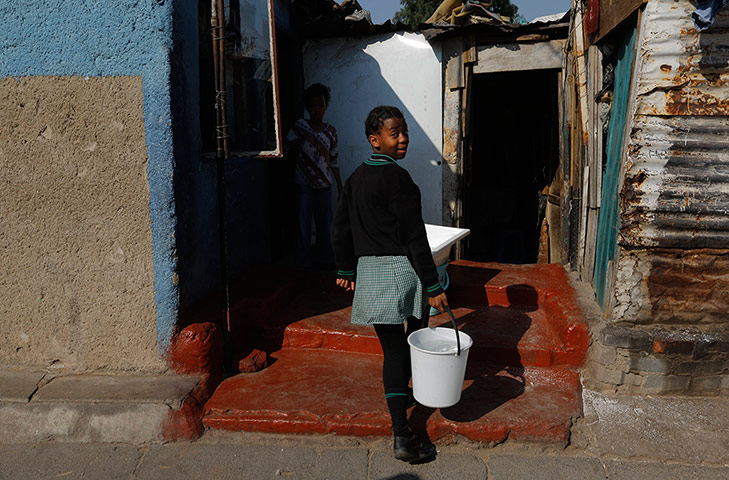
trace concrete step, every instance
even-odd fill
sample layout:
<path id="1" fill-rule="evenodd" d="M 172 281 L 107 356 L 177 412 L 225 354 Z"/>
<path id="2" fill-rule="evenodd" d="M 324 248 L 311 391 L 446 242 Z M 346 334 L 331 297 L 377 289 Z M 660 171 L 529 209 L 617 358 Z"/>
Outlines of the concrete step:
<path id="1" fill-rule="evenodd" d="M 203 422 L 206 427 L 216 429 L 288 433 L 330 433 L 360 436 L 390 436 L 390 425 L 381 380 L 381 357 L 376 355 L 317 349 L 284 349 L 272 354 L 273 364 L 260 372 L 236 375 L 223 381 L 205 406 Z M 462 399 L 456 406 L 445 409 L 433 409 L 417 406 L 410 411 L 411 424 L 417 430 L 426 431 L 433 440 L 455 435 L 486 443 L 498 443 L 508 439 L 563 444 L 568 440 L 571 421 L 581 414 L 580 387 L 577 373 L 569 369 L 507 366 L 469 359 Z"/>
<path id="2" fill-rule="evenodd" d="M 451 280 L 448 296 L 460 328 L 474 338 L 473 357 L 497 363 L 506 363 L 516 366 L 580 366 L 590 340 L 566 273 L 561 265 L 504 265 L 457 261 L 448 267 Z M 270 271 L 260 271 L 250 277 L 258 280 L 248 287 L 239 290 L 246 293 L 233 302 L 232 321 L 236 344 L 240 350 L 257 348 L 270 353 L 281 348 L 319 348 L 357 353 L 382 353 L 372 327 L 354 326 L 350 322 L 352 294 L 335 287 L 332 272 L 320 271 L 298 272 L 293 276 L 278 275 Z M 431 326 L 450 323 L 444 313 L 430 319 Z M 290 278 L 277 286 L 272 281 L 277 278 Z"/>
<path id="3" fill-rule="evenodd" d="M 267 351 L 272 362 L 263 371 L 232 376 L 220 385 L 205 406 L 203 422 L 207 428 L 286 433 L 332 433 L 361 436 L 390 435 L 390 425 L 381 382 L 381 349 L 372 328 L 350 325 L 352 295 L 334 286 L 333 272 L 318 271 L 281 272 L 274 268 L 255 272 L 236 287 L 231 310 L 233 337 L 239 356 L 255 348 Z M 582 364 L 590 339 L 566 273 L 560 265 L 509 265 L 454 262 L 448 269 L 452 281 L 448 293 L 459 327 L 474 338 L 462 399 L 455 407 L 433 410 L 418 405 L 410 412 L 412 425 L 436 439 L 457 434 L 483 443 L 497 443 L 509 439 L 565 444 L 572 420 L 581 414 L 579 377 L 574 368 Z M 445 314 L 432 318 L 431 325 L 448 322 Z"/>
<path id="4" fill-rule="evenodd" d="M 203 381 L 202 377 L 178 375 L 76 375 L 54 376 L 44 371 L 16 370 L 12 371 L 0 371 L 0 437 L 6 443 L 19 443 L 51 440 L 66 442 L 112 442 L 143 443 L 192 438 L 202 431 L 193 424 L 200 423 L 200 414 L 193 413 L 194 393 Z"/>
<path id="5" fill-rule="evenodd" d="M 564 345 L 542 309 L 531 310 L 518 307 L 496 307 L 465 307 L 452 309 L 459 328 L 473 338 L 474 344 L 470 352 L 471 358 L 517 366 L 577 365 L 580 359 L 567 353 Z M 349 323 L 350 308 L 299 320 L 285 327 L 281 346 L 285 348 L 318 348 L 356 353 L 382 354 L 379 343 L 372 327 L 356 326 Z M 452 326 L 446 315 L 441 314 L 430 319 L 430 326 Z"/>

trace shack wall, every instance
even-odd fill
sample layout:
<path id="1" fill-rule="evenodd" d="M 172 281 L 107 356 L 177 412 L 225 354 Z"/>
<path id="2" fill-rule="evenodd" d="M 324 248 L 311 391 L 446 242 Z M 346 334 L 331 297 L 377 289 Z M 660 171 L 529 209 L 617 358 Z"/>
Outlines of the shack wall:
<path id="1" fill-rule="evenodd" d="M 197 83 L 184 84 L 183 64 L 173 64 L 173 31 L 196 30 L 196 22 L 181 22 L 173 10 L 173 2 L 102 2 L 33 0 L 20 7 L 6 3 L 0 5 L 4 26 L 0 35 L 0 118 L 0 253 L 0 363 L 63 367 L 73 370 L 116 370 L 165 371 L 164 356 L 178 321 L 180 273 L 178 269 L 177 220 L 175 198 L 176 160 L 183 170 L 197 168 L 195 147 L 173 141 L 173 117 L 186 110 L 171 93 L 171 84 L 194 90 Z M 209 173 L 204 172 L 197 180 L 190 180 L 184 190 L 203 198 L 211 188 Z M 197 12 L 193 2 L 175 2 L 180 11 Z M 187 219 L 205 217 L 205 212 L 188 211 Z M 204 279 L 199 260 L 189 267 Z M 175 159 L 175 151 L 191 150 Z M 199 252 L 211 252 L 204 243 Z"/>
<path id="2" fill-rule="evenodd" d="M 698 33 L 690 17 L 695 7 L 688 0 L 654 1 L 648 3 L 643 15 L 642 34 L 636 95 L 636 112 L 633 120 L 620 195 L 620 213 L 619 246 L 613 319 L 644 323 L 723 323 L 729 308 L 729 172 L 729 84 L 729 38 L 726 34 L 729 23 L 729 11 L 723 9 L 712 28 Z"/>
<path id="3" fill-rule="evenodd" d="M 341 175 L 345 180 L 360 163 L 370 155 L 371 148 L 364 134 L 364 121 L 369 111 L 377 105 L 395 105 L 403 111 L 409 126 L 410 142 L 407 157 L 401 162 L 421 189 L 423 216 L 427 223 L 442 224 L 442 74 L 440 45 L 430 45 L 419 33 L 395 33 L 356 38 L 341 38 L 310 40 L 304 46 L 304 73 L 306 86 L 319 81 L 331 88 L 332 96 L 325 120 L 335 126 L 338 132 Z"/>

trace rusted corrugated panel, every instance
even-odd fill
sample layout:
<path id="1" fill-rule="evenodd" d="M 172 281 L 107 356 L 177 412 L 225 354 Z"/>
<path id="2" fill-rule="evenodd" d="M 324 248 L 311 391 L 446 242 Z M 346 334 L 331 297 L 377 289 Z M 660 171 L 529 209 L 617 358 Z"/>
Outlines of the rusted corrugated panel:
<path id="1" fill-rule="evenodd" d="M 633 247 L 726 248 L 729 243 L 729 79 L 729 11 L 723 10 L 712 28 L 702 33 L 696 31 L 690 15 L 694 8 L 688 0 L 663 1 L 653 0 L 646 7 L 637 94 L 637 112 L 630 138 L 628 165 L 621 194 L 621 214 L 620 245 Z"/>
<path id="2" fill-rule="evenodd" d="M 729 80 L 729 8 L 721 11 L 714 26 L 704 32 L 697 31 L 690 16 L 695 7 L 687 0 L 661 1 L 653 0 L 646 7 L 641 55 L 641 67 L 637 90 L 638 99 L 637 114 L 650 115 L 729 115 L 729 102 L 727 84 Z"/>
<path id="3" fill-rule="evenodd" d="M 726 313 L 729 309 L 729 249 L 681 249 L 649 248 L 637 250 L 626 250 L 619 257 L 615 294 L 616 304 L 611 316 L 616 319 L 644 323 L 714 324 L 726 322 Z"/>

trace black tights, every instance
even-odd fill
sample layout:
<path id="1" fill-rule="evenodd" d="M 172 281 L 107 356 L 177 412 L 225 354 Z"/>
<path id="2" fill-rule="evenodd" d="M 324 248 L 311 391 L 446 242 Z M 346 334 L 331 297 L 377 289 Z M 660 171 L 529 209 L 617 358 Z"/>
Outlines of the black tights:
<path id="1" fill-rule="evenodd" d="M 392 422 L 393 433 L 397 436 L 410 436 L 407 419 L 407 409 L 411 401 L 409 384 L 411 376 L 410 350 L 407 340 L 407 336 L 427 324 L 427 312 L 425 319 L 421 320 L 411 316 L 407 322 L 407 329 L 403 329 L 403 325 L 381 324 L 373 324 L 384 354 L 382 375 L 386 399 Z"/>

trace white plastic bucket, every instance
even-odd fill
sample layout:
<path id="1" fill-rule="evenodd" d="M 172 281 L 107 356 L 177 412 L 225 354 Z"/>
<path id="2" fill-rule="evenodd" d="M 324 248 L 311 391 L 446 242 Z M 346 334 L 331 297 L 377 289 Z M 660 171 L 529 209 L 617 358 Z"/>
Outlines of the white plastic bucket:
<path id="1" fill-rule="evenodd" d="M 465 333 L 451 328 L 436 327 L 417 330 L 408 336 L 411 358 L 413 390 L 414 397 L 422 405 L 433 408 L 443 408 L 453 406 L 460 400 L 469 349 L 473 343 L 471 337 Z M 459 335 L 461 352 L 457 356 L 457 348 L 456 331 Z"/>

